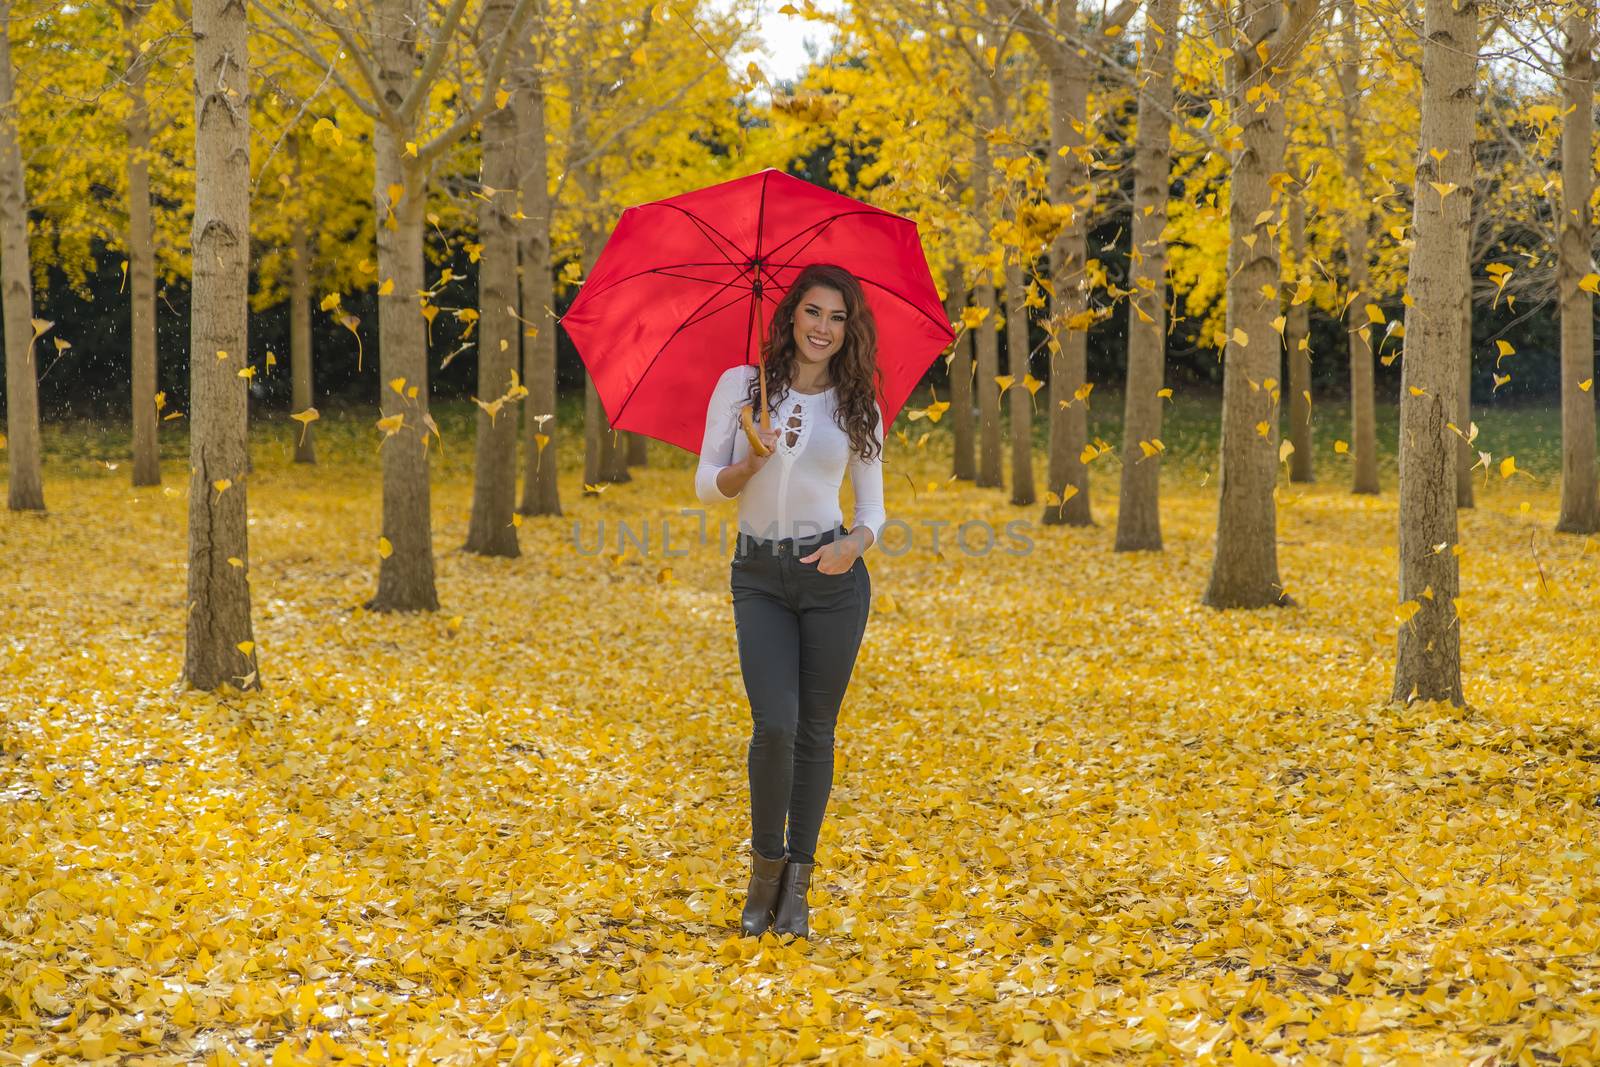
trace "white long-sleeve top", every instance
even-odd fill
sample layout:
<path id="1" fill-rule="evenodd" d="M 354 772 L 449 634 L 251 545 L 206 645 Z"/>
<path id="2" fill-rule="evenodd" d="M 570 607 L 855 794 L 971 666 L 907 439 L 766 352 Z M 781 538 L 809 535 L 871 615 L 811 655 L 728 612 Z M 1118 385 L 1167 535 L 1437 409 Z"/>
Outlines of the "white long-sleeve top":
<path id="1" fill-rule="evenodd" d="M 855 504 L 852 527 L 865 524 L 872 532 L 875 545 L 886 517 L 883 499 L 882 450 L 885 428 L 880 404 L 875 436 L 881 448 L 873 460 L 864 462 L 850 446 L 849 437 L 835 420 L 836 389 L 810 395 L 791 390 L 775 411 L 772 425 L 780 431 L 775 451 L 758 472 L 749 479 L 739 495 L 738 524 L 741 531 L 761 539 L 808 538 L 843 524 L 838 494 L 846 468 L 850 473 Z M 747 456 L 751 448 L 741 426 L 740 412 L 758 369 L 755 365 L 737 365 L 721 374 L 710 399 L 695 481 L 698 498 L 707 504 L 731 499 L 717 485 L 717 473 Z"/>

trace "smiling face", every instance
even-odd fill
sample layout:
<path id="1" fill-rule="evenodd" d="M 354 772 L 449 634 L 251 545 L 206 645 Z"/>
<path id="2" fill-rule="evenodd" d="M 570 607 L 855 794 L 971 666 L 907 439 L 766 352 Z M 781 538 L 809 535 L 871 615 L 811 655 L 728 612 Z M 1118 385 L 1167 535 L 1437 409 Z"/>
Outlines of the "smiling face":
<path id="1" fill-rule="evenodd" d="M 795 311 L 793 330 L 797 356 L 805 364 L 823 364 L 839 351 L 844 339 L 847 314 L 843 294 L 831 288 L 819 285 L 812 287 L 803 294 Z"/>

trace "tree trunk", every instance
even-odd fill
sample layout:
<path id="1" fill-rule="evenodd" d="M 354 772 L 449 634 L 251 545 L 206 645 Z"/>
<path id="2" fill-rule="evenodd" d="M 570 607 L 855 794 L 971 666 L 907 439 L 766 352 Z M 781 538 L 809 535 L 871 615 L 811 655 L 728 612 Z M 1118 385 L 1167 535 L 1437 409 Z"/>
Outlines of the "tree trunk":
<path id="1" fill-rule="evenodd" d="M 1177 0 L 1157 0 L 1149 13 L 1140 61 L 1137 128 L 1135 133 L 1130 308 L 1128 322 L 1128 356 L 1121 477 L 1115 551 L 1161 551 L 1163 547 L 1159 510 L 1160 452 L 1147 453 L 1140 443 L 1159 441 L 1162 433 L 1165 341 L 1167 248 L 1164 233 L 1167 223 L 1171 160 L 1170 137 L 1175 40 L 1167 35 L 1175 28 Z"/>
<path id="2" fill-rule="evenodd" d="M 995 378 L 998 374 L 997 301 L 991 268 L 986 264 L 987 256 L 979 255 L 981 265 L 975 289 L 976 306 L 988 312 L 975 331 L 974 343 L 977 366 L 976 383 L 979 413 L 978 469 L 974 484 L 979 487 L 1003 487 L 999 390 Z M 990 226 L 990 176 L 991 164 L 986 129 L 975 128 L 972 176 L 974 191 L 974 210 L 982 242 L 988 242 Z M 985 99 L 978 75 L 980 88 L 977 98 L 980 102 Z M 999 125 L 990 109 L 990 126 Z"/>
<path id="3" fill-rule="evenodd" d="M 1472 304 L 1471 300 L 1472 270 L 1469 239 L 1469 253 L 1458 266 L 1463 276 L 1461 283 L 1460 322 L 1461 338 L 1458 359 L 1457 407 L 1454 421 L 1463 435 L 1470 433 L 1471 420 L 1471 393 L 1473 348 L 1472 343 Z M 1476 461 L 1474 446 L 1462 437 L 1453 434 L 1455 451 L 1456 498 L 1457 508 L 1471 508 L 1475 507 L 1472 469 Z"/>
<path id="4" fill-rule="evenodd" d="M 956 339 L 949 361 L 949 411 L 952 422 L 953 448 L 953 474 L 957 479 L 974 480 L 976 472 L 973 415 L 973 339 L 971 330 L 966 330 Z M 958 321 L 970 297 L 963 287 L 962 271 L 953 265 L 946 272 L 946 312 L 952 323 Z"/>
<path id="5" fill-rule="evenodd" d="M 1561 326 L 1562 422 L 1562 483 L 1558 532 L 1587 533 L 1600 532 L 1600 498 L 1597 494 L 1594 332 L 1592 295 L 1579 287 L 1579 281 L 1593 269 L 1592 234 L 1588 208 L 1593 191 L 1594 173 L 1590 152 L 1594 90 L 1594 49 L 1593 12 L 1586 3 L 1566 16 L 1565 101 L 1562 137 L 1563 214 L 1558 246 L 1558 265 Z"/>
<path id="6" fill-rule="evenodd" d="M 1073 320 L 1086 310 L 1088 295 L 1084 284 L 1089 221 L 1094 208 L 1087 158 L 1089 73 L 1086 60 L 1075 47 L 1055 48 L 1047 52 L 1050 99 L 1050 137 L 1048 193 L 1052 205 L 1072 204 L 1074 217 L 1055 237 L 1050 251 L 1052 286 L 1050 335 L 1057 343 L 1051 347 L 1047 487 L 1059 503 L 1044 505 L 1043 524 L 1092 525 L 1088 472 L 1081 456 L 1088 439 L 1087 405 L 1074 397 L 1087 378 L 1087 326 Z M 1078 0 L 1057 0 L 1055 26 L 1064 39 L 1073 39 L 1078 31 Z M 1060 503 L 1070 487 L 1076 491 Z"/>
<path id="7" fill-rule="evenodd" d="M 1309 348 L 1309 302 L 1292 298 L 1286 314 L 1285 340 L 1288 354 L 1290 407 L 1290 441 L 1294 449 L 1290 458 L 1290 482 L 1308 483 L 1314 480 L 1313 436 L 1311 424 L 1311 356 Z M 1296 278 L 1310 282 L 1307 252 L 1304 195 L 1297 189 L 1290 197 L 1290 236 Z"/>
<path id="8" fill-rule="evenodd" d="M 249 167 L 249 65 L 246 10 L 243 0 L 195 0 L 193 7 L 196 82 L 195 181 L 192 251 L 190 450 L 191 468 L 188 495 L 188 608 L 183 679 L 190 688 L 211 691 L 228 682 L 242 689 L 260 689 L 250 607 L 247 490 L 247 380 L 237 373 L 247 366 L 250 174 Z"/>
<path id="9" fill-rule="evenodd" d="M 429 465 L 427 330 L 415 296 L 425 288 L 423 258 L 427 170 L 405 154 L 404 143 L 415 134 L 380 121 L 374 125 L 375 191 L 379 278 L 395 282 L 389 295 L 379 297 L 380 405 L 382 418 L 399 418 L 399 429 L 381 441 L 383 494 L 382 535 L 390 545 L 387 556 L 380 555 L 378 591 L 364 606 L 371 611 L 438 610 L 431 530 L 431 493 Z M 385 98 L 397 109 L 414 77 L 416 63 L 414 10 L 409 0 L 381 0 L 374 17 L 378 75 Z M 398 203 L 391 203 L 390 186 L 400 186 Z M 389 385 L 396 379 L 403 379 L 403 394 Z"/>
<path id="10" fill-rule="evenodd" d="M 1406 312 L 1399 437 L 1399 595 L 1406 618 L 1399 627 L 1393 699 L 1463 701 L 1460 667 L 1460 627 L 1455 604 L 1459 589 L 1455 495 L 1455 439 L 1446 426 L 1456 417 L 1461 347 L 1463 264 L 1467 257 L 1472 184 L 1471 154 L 1474 125 L 1478 6 L 1474 0 L 1427 0 L 1424 18 L 1421 120 L 1414 199 L 1414 246 L 1407 273 L 1411 305 Z"/>
<path id="11" fill-rule="evenodd" d="M 527 53 L 513 76 L 518 89 L 514 97 L 518 123 L 521 202 L 525 220 L 521 224 L 520 310 L 525 384 L 530 393 L 524 402 L 525 476 L 520 512 L 526 515 L 562 515 L 558 487 L 557 441 L 556 332 L 551 316 L 555 301 L 550 248 L 551 205 L 548 186 L 548 150 L 546 142 L 544 80 L 533 55 Z"/>
<path id="12" fill-rule="evenodd" d="M 517 371 L 517 242 L 511 215 L 515 209 L 517 173 L 517 119 L 510 107 L 500 107 L 485 116 L 480 134 L 482 183 L 495 191 L 478 205 L 480 252 L 479 272 L 478 399 L 487 405 L 508 394 L 520 377 Z M 492 415 L 480 407 L 477 413 L 474 491 L 465 550 L 477 554 L 516 558 L 520 553 L 514 518 L 517 483 L 518 403 L 508 400 Z M 510 0 L 495 0 L 484 13 L 486 32 L 481 61 L 488 68 L 510 13 Z"/>
<path id="13" fill-rule="evenodd" d="M 143 1 L 119 4 L 127 66 L 125 86 L 130 108 L 124 125 L 127 143 L 128 223 L 128 276 L 131 318 L 132 414 L 132 485 L 153 486 L 161 483 L 158 438 L 159 416 L 154 402 L 158 383 L 158 357 L 156 327 L 154 242 L 151 212 L 150 178 L 151 138 L 146 90 L 148 70 L 139 46 L 138 28 L 150 5 Z"/>
<path id="14" fill-rule="evenodd" d="M 1277 300 L 1265 300 L 1262 287 L 1280 284 L 1279 243 L 1265 216 L 1275 214 L 1271 177 L 1283 170 L 1285 143 L 1283 103 L 1269 80 L 1269 71 L 1252 46 L 1239 44 L 1229 60 L 1230 96 L 1239 102 L 1232 119 L 1244 128 L 1231 171 L 1226 329 L 1218 523 L 1214 562 L 1203 603 L 1216 608 L 1250 608 L 1286 603 L 1279 577 L 1276 548 L 1276 487 L 1281 339 L 1271 324 L 1278 311 Z M 1250 42 L 1271 39 L 1283 14 L 1281 4 L 1262 4 L 1253 11 L 1244 34 Z M 1256 86 L 1268 86 L 1259 106 L 1242 104 Z M 1275 56 L 1270 61 L 1282 68 L 1286 60 Z"/>
<path id="15" fill-rule="evenodd" d="M 1009 388 L 1010 402 L 1010 425 L 1012 441 L 1012 504 L 1022 506 L 1033 504 L 1036 498 L 1032 468 L 1032 410 L 1033 396 L 1023 384 L 1030 367 L 1030 346 L 1024 275 L 1020 265 L 1013 263 L 1007 266 L 1006 273 L 1009 306 L 1006 317 L 1007 331 L 1008 369 L 1014 380 Z"/>
<path id="16" fill-rule="evenodd" d="M 586 397 L 586 422 L 593 422 L 593 433 L 586 424 L 586 447 L 591 446 L 598 451 L 593 461 L 600 481 L 615 483 L 631 482 L 631 475 L 627 468 L 626 445 L 621 439 L 622 433 L 610 425 L 608 416 L 593 384 L 592 378 L 586 371 L 585 376 L 588 383 Z M 582 243 L 585 275 L 592 269 L 602 244 L 599 233 L 591 226 L 586 226 L 583 232 Z M 593 204 L 599 197 L 599 178 L 591 166 L 579 177 L 587 201 Z M 590 462 L 586 456 L 586 470 Z"/>
<path id="17" fill-rule="evenodd" d="M 9 509 L 45 511 L 42 484 L 42 460 L 32 307 L 26 195 L 9 36 L 12 10 L 10 0 L 0 0 L 0 312 L 3 316 L 6 361 L 9 480 Z"/>
<path id="18" fill-rule="evenodd" d="M 1349 210 L 1343 227 L 1349 292 L 1355 295 L 1347 307 L 1346 322 L 1351 388 L 1351 415 L 1352 493 L 1373 495 L 1379 492 L 1375 412 L 1375 354 L 1367 308 L 1372 301 L 1367 291 L 1369 279 L 1368 248 L 1370 237 L 1368 202 L 1365 192 L 1365 156 L 1359 119 L 1360 91 L 1357 65 L 1359 53 L 1355 0 L 1340 0 L 1342 44 L 1337 71 L 1341 89 L 1342 130 L 1344 137 L 1343 172 L 1348 188 Z"/>
<path id="19" fill-rule="evenodd" d="M 302 412 L 314 406 L 313 363 L 311 321 L 310 243 L 303 212 L 296 211 L 291 222 L 290 306 L 290 357 L 293 412 Z M 316 463 L 313 423 L 297 423 L 293 461 L 308 464 Z M 291 137 L 288 143 L 297 189 L 302 179 L 298 137 Z"/>
<path id="20" fill-rule="evenodd" d="M 600 490 L 590 486 L 599 486 L 603 480 L 602 463 L 602 439 L 605 433 L 603 413 L 593 379 L 585 372 L 584 428 L 584 471 L 583 475 L 584 495 L 598 495 Z"/>
<path id="21" fill-rule="evenodd" d="M 625 432 L 624 436 L 627 442 L 626 453 L 626 465 L 631 466 L 648 466 L 648 436 L 633 432 Z"/>

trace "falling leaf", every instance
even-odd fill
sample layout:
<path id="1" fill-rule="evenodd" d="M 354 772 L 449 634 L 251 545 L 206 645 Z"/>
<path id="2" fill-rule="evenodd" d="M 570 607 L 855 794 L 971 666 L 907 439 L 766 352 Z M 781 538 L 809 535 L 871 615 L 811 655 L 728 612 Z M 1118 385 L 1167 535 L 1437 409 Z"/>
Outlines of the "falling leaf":
<path id="1" fill-rule="evenodd" d="M 302 424 L 302 432 L 299 441 L 300 445 L 304 443 L 306 432 L 311 422 L 317 421 L 320 416 L 315 407 L 311 407 L 301 412 L 291 414 L 290 418 Z"/>
<path id="2" fill-rule="evenodd" d="M 358 347 L 358 372 L 361 368 L 363 359 L 363 348 L 361 339 L 358 329 L 360 322 L 359 318 L 350 314 L 343 314 L 338 319 L 338 324 L 351 333 L 355 339 Z"/>
<path id="3" fill-rule="evenodd" d="M 1333 447 L 1336 454 L 1347 454 L 1350 450 L 1349 443 L 1343 440 L 1335 440 Z"/>
<path id="4" fill-rule="evenodd" d="M 386 536 L 380 536 L 377 545 L 377 550 L 380 558 L 385 559 L 389 559 L 393 551 L 393 545 Z"/>

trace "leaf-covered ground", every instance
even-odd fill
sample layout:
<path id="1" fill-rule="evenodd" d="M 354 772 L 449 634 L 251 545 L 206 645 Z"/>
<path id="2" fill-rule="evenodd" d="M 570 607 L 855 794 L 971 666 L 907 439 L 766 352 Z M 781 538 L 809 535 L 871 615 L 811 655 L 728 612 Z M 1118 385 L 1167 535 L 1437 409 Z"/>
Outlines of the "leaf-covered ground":
<path id="1" fill-rule="evenodd" d="M 1550 481 L 1494 475 L 1463 524 L 1467 709 L 1388 706 L 1395 619 L 1395 499 L 1347 496 L 1342 461 L 1323 443 L 1324 482 L 1282 490 L 1281 567 L 1297 609 L 1218 614 L 1200 606 L 1214 524 L 1215 482 L 1198 463 L 1168 471 L 1165 555 L 1113 555 L 1115 456 L 1095 462 L 1097 528 L 1046 528 L 999 492 L 949 484 L 945 437 L 890 448 L 889 512 L 914 527 L 870 551 L 876 605 L 839 726 L 835 786 L 818 853 L 810 943 L 736 935 L 748 867 L 747 712 L 734 643 L 725 545 L 696 543 L 690 456 L 655 445 L 651 465 L 594 499 L 563 479 L 564 519 L 525 521 L 516 561 L 463 555 L 471 439 L 453 435 L 434 495 L 441 612 L 418 618 L 364 614 L 377 572 L 376 430 L 311 471 L 285 462 L 286 427 L 258 427 L 249 564 L 264 692 L 204 695 L 179 691 L 185 597 L 184 463 L 167 463 L 167 490 L 130 490 L 126 472 L 81 456 L 47 465 L 49 516 L 0 514 L 0 1062 L 779 1062 L 819 1056 L 844 1062 L 1590 1063 L 1600 1056 L 1600 680 L 1595 669 L 1600 554 L 1586 539 L 1554 536 Z M 951 543 L 957 523 L 1028 521 L 1031 553 L 967 556 Z M 650 524 L 652 554 L 614 557 L 616 520 Z M 612 553 L 584 555 L 591 548 L 603 518 Z M 949 521 L 936 557 L 925 521 Z M 661 522 L 684 557 L 661 558 Z"/>

